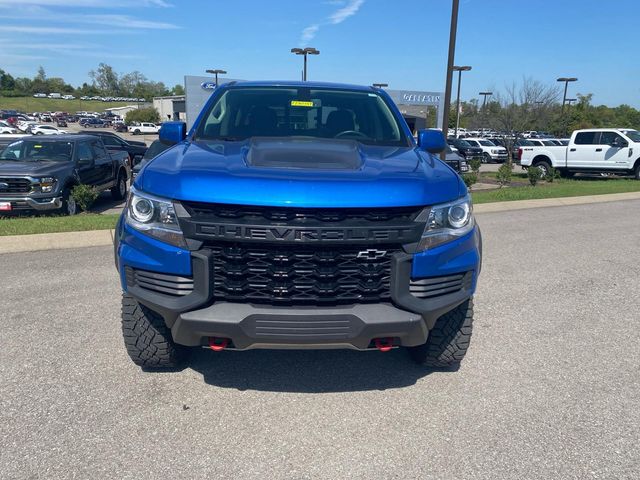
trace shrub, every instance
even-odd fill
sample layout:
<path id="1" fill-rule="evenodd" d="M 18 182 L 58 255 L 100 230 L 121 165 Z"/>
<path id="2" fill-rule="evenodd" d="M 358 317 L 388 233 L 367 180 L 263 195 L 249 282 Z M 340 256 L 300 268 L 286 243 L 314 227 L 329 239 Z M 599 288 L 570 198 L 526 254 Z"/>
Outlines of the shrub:
<path id="1" fill-rule="evenodd" d="M 99 193 L 95 187 L 83 184 L 81 184 L 73 187 L 71 194 L 74 199 L 80 208 L 84 211 L 88 211 L 94 203 L 98 197 Z"/>
<path id="2" fill-rule="evenodd" d="M 509 163 L 505 163 L 500 166 L 497 173 L 496 178 L 501 187 L 510 184 L 512 176 L 513 164 Z"/>
<path id="3" fill-rule="evenodd" d="M 527 170 L 528 179 L 531 185 L 534 186 L 536 185 L 541 176 L 541 170 L 537 167 L 529 167 L 528 172 Z"/>
<path id="4" fill-rule="evenodd" d="M 477 158 L 474 158 L 469 161 L 469 165 L 473 173 L 478 174 L 481 166 L 481 160 Z"/>
<path id="5" fill-rule="evenodd" d="M 555 179 L 560 177 L 559 171 L 555 168 L 551 167 L 548 171 L 545 177 L 545 181 L 552 183 Z"/>
<path id="6" fill-rule="evenodd" d="M 464 182 L 468 189 L 471 189 L 472 185 L 476 183 L 478 179 L 478 178 L 477 174 L 473 173 L 467 173 L 469 174 L 464 174 L 462 177 Z"/>
<path id="7" fill-rule="evenodd" d="M 146 122 L 157 123 L 160 121 L 160 117 L 159 113 L 155 108 L 151 107 L 152 108 L 144 108 L 133 110 L 127 113 L 125 117 L 125 123 L 128 125 L 134 122 Z"/>

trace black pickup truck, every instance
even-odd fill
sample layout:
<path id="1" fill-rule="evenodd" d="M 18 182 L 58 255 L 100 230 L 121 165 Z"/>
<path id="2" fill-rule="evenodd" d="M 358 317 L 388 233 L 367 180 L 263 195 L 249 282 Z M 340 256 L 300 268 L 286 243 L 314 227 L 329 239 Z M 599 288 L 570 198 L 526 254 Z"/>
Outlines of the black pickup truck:
<path id="1" fill-rule="evenodd" d="M 147 150 L 147 146 L 145 142 L 138 141 L 126 140 L 113 132 L 99 131 L 92 132 L 90 131 L 81 131 L 78 133 L 97 136 L 101 138 L 108 151 L 125 151 L 128 155 L 130 168 L 134 168 L 132 167 L 143 158 Z"/>
<path id="2" fill-rule="evenodd" d="M 70 215 L 77 213 L 78 207 L 71 193 L 72 188 L 80 183 L 94 186 L 100 191 L 110 189 L 114 199 L 125 199 L 129 176 L 127 152 L 108 152 L 101 139 L 95 136 L 70 134 L 51 136 L 25 137 L 6 146 L 0 155 L 0 214 L 18 213 L 24 211 L 54 211 Z"/>

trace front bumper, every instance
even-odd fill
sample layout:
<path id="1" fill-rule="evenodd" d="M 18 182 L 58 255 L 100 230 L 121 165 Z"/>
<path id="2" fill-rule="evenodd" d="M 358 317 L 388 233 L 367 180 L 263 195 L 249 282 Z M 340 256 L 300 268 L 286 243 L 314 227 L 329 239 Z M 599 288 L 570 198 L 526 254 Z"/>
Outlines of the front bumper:
<path id="1" fill-rule="evenodd" d="M 10 203 L 12 207 L 11 211 L 30 210 L 46 211 L 60 209 L 62 206 L 62 197 L 44 197 L 46 198 L 18 197 L 13 196 L 11 197 L 0 197 L 0 203 L 4 203 L 6 202 Z"/>
<path id="2" fill-rule="evenodd" d="M 211 251 L 205 248 L 191 252 L 173 247 L 145 236 L 125 226 L 120 221 L 115 246 L 117 262 L 123 289 L 141 303 L 162 315 L 176 343 L 189 346 L 207 345 L 210 337 L 231 339 L 231 346 L 236 349 L 273 348 L 309 349 L 346 348 L 362 350 L 372 347 L 372 341 L 377 338 L 392 338 L 396 346 L 416 346 L 424 343 L 438 318 L 470 298 L 475 290 L 481 259 L 481 235 L 477 227 L 469 234 L 453 242 L 416 255 L 397 253 L 393 256 L 391 267 L 391 302 L 382 303 L 346 305 L 327 307 L 281 307 L 216 301 L 212 292 L 213 259 Z M 192 290 L 186 295 L 172 296 L 149 290 L 132 281 L 134 268 L 164 274 L 171 273 L 192 279 Z M 459 290 L 432 298 L 419 298 L 410 292 L 411 280 L 463 273 L 464 277 Z"/>

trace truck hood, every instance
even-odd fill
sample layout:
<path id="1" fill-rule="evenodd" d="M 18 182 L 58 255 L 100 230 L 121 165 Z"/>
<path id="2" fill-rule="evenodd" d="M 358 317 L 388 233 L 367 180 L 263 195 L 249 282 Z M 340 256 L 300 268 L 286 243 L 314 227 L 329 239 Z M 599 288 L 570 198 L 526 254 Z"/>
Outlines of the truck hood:
<path id="1" fill-rule="evenodd" d="M 0 176 L 46 176 L 53 175 L 57 172 L 66 170 L 70 167 L 70 162 L 62 162 L 40 161 L 35 162 L 5 161 L 0 160 Z"/>
<path id="2" fill-rule="evenodd" d="M 146 192 L 170 199 L 211 203 L 240 204 L 267 206 L 330 207 L 362 207 L 419 206 L 447 202 L 465 194 L 467 188 L 454 171 L 434 156 L 410 147 L 369 146 L 351 140 L 295 139 L 265 138 L 241 142 L 199 141 L 181 143 L 157 156 L 144 167 L 136 178 L 135 187 Z"/>

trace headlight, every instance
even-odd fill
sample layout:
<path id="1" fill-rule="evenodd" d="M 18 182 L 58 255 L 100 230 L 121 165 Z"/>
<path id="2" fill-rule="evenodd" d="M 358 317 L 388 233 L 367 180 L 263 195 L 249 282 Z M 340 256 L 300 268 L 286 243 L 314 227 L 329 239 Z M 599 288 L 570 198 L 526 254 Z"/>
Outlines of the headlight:
<path id="1" fill-rule="evenodd" d="M 126 211 L 126 222 L 133 228 L 147 235 L 167 243 L 180 247 L 186 246 L 183 234 L 179 225 L 173 203 L 169 200 L 160 198 L 149 194 L 143 193 L 132 188 L 128 199 Z"/>
<path id="2" fill-rule="evenodd" d="M 56 183 L 56 179 L 52 177 L 44 177 L 39 179 L 40 188 L 41 192 L 45 193 L 49 193 L 53 191 L 54 191 L 55 183 Z"/>
<path id="3" fill-rule="evenodd" d="M 471 197 L 468 195 L 465 197 L 449 203 L 437 205 L 425 210 L 420 216 L 426 217 L 426 224 L 418 248 L 420 252 L 454 240 L 468 233 L 473 229 L 475 224 Z"/>
<path id="4" fill-rule="evenodd" d="M 500 152 L 501 151 L 497 149 L 493 149 L 490 151 L 494 154 L 499 154 Z"/>

